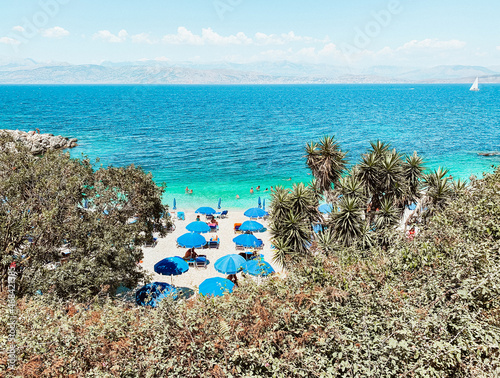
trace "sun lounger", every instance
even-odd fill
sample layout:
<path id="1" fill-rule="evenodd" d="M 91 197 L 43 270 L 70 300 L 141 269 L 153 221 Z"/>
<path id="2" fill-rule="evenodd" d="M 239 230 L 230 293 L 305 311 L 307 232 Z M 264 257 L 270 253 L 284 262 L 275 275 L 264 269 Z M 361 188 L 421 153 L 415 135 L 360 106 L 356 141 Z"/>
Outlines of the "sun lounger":
<path id="1" fill-rule="evenodd" d="M 213 225 L 209 224 L 210 230 L 210 232 L 217 232 L 219 229 L 218 225 Z"/>
<path id="2" fill-rule="evenodd" d="M 177 219 L 180 220 L 185 220 L 185 216 L 184 212 L 177 212 Z"/>
<path id="3" fill-rule="evenodd" d="M 212 249 L 213 248 L 218 249 L 220 244 L 220 239 L 216 240 L 212 240 L 207 243 L 208 248 Z"/>
<path id="4" fill-rule="evenodd" d="M 239 230 L 239 227 L 243 224 L 241 223 L 235 223 L 234 226 L 234 233 L 241 233 L 243 232 Z"/>
<path id="5" fill-rule="evenodd" d="M 206 269 L 207 265 L 208 265 L 208 261 L 206 255 L 199 255 L 195 260 L 195 267 L 198 268 L 202 267 Z"/>

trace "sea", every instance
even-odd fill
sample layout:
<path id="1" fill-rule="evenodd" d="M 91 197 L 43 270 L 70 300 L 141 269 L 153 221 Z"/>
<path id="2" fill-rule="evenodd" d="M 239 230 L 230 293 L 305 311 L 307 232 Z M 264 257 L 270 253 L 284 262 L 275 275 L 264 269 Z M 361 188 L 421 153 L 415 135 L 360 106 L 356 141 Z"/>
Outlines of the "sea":
<path id="1" fill-rule="evenodd" d="M 415 151 L 424 157 L 428 170 L 445 167 L 454 178 L 481 177 L 500 163 L 500 156 L 479 156 L 480 152 L 500 152 L 500 85 L 484 84 L 479 92 L 471 92 L 468 85 L 367 85 L 57 85 L 0 85 L 0 129 L 36 130 L 78 139 L 78 146 L 70 151 L 72 157 L 100 158 L 95 167 L 136 165 L 151 173 L 155 181 L 167 185 L 163 200 L 172 207 L 175 198 L 177 210 L 193 210 L 200 206 L 210 206 L 216 208 L 220 199 L 222 209 L 244 209 L 257 206 L 259 198 L 269 204 L 269 189 L 278 185 L 290 187 L 293 183 L 310 181 L 312 177 L 305 163 L 305 144 L 333 134 L 353 165 L 369 147 L 369 142 L 379 140 L 388 142 L 400 152 L 410 154 Z"/>

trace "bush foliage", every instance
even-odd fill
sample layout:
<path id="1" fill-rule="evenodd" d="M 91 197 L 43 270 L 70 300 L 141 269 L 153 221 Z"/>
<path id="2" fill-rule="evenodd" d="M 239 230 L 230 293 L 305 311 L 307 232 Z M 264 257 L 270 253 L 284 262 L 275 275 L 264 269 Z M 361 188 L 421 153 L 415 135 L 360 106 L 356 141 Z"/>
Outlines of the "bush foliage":
<path id="1" fill-rule="evenodd" d="M 499 308 L 500 274 L 500 170 L 484 179 L 473 182 L 466 191 L 461 191 L 447 207 L 430 217 L 417 236 L 410 240 L 399 234 L 392 235 L 392 242 L 385 248 L 358 249 L 354 244 L 326 257 L 318 248 L 316 255 L 305 255 L 302 263 L 291 266 L 285 278 L 274 277 L 259 285 L 249 280 L 240 280 L 240 286 L 233 294 L 213 299 L 194 299 L 183 302 L 166 301 L 157 309 L 130 307 L 116 300 L 90 304 L 52 303 L 45 296 L 19 300 L 17 352 L 19 361 L 16 374 L 20 376 L 171 377 L 233 377 L 237 376 L 318 377 L 350 376 L 355 377 L 491 377 L 500 376 L 500 312 Z M 0 300 L 0 334 L 5 335 L 7 329 L 6 300 Z"/>
<path id="2" fill-rule="evenodd" d="M 161 204 L 162 188 L 155 185 L 151 174 L 146 174 L 142 169 L 132 166 L 117 168 L 111 167 L 95 169 L 88 159 L 72 159 L 67 153 L 49 152 L 40 157 L 32 156 L 23 146 L 18 145 L 16 150 L 0 150 L 0 288 L 6 288 L 8 266 L 14 261 L 18 267 L 17 292 L 21 295 L 34 293 L 38 290 L 57 297 L 82 301 L 109 290 L 113 292 L 121 284 L 133 288 L 146 275 L 136 264 L 144 257 L 140 246 L 151 237 L 154 230 L 165 233 L 164 225 L 170 223 L 160 218 L 167 208 Z M 70 252 L 68 262 L 54 269 L 60 262 L 63 252 Z M 9 138 L 0 135 L 0 143 L 9 143 Z M 128 221 L 133 217 L 137 219 L 135 223 Z"/>

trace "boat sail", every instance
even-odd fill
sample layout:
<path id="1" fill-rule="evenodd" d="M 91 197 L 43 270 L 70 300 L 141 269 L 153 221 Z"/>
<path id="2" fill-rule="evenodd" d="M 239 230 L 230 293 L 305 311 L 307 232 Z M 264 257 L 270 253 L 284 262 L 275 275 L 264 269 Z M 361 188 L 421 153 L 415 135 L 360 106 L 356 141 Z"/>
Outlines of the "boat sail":
<path id="1" fill-rule="evenodd" d="M 478 77 L 476 77 L 476 78 L 470 89 L 470 91 L 479 91 L 478 82 Z"/>

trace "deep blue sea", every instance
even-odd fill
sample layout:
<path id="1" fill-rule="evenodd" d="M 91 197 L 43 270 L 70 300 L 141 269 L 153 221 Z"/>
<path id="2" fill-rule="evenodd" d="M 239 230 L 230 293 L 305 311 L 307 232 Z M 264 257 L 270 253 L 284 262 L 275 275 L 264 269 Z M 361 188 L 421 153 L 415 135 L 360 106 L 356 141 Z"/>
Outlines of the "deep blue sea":
<path id="1" fill-rule="evenodd" d="M 335 135 L 351 161 L 356 162 L 372 141 L 379 139 L 390 142 L 398 150 L 408 153 L 415 151 L 425 157 L 429 168 L 446 167 L 454 177 L 468 178 L 472 174 L 479 176 L 500 163 L 500 157 L 478 157 L 477 152 L 500 151 L 500 85 L 482 85 L 480 92 L 469 92 L 469 85 L 323 85 L 225 86 L 132 86 L 0 86 L 0 129 L 34 130 L 78 138 L 79 146 L 71 151 L 72 156 L 78 157 L 84 154 L 93 159 L 99 157 L 101 164 L 119 166 L 134 163 L 153 173 L 155 181 L 168 184 L 164 201 L 171 205 L 175 197 L 178 209 L 191 209 L 203 205 L 215 207 L 220 197 L 224 208 L 246 208 L 257 204 L 257 197 L 268 198 L 264 188 L 310 180 L 303 156 L 305 143 L 325 135 Z M 249 190 L 260 185 L 261 190 L 251 195 Z M 192 195 L 184 193 L 187 186 L 194 191 Z"/>

